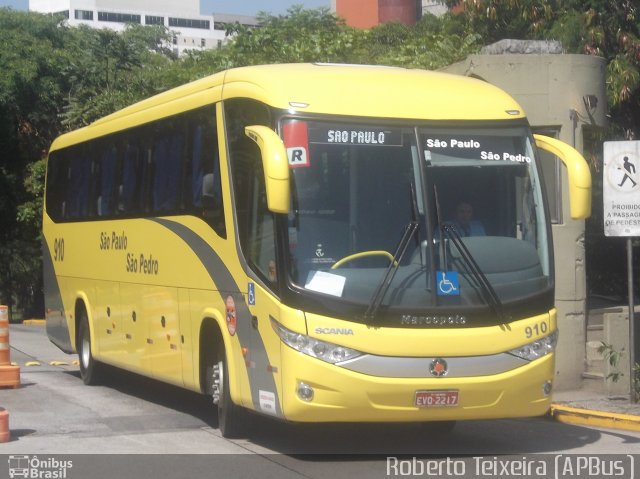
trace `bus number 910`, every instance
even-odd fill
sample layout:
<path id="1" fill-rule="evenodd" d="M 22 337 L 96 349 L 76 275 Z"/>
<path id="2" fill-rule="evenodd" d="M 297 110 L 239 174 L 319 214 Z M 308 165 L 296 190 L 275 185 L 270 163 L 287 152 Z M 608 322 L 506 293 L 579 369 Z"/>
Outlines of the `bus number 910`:
<path id="1" fill-rule="evenodd" d="M 54 261 L 60 261 L 60 262 L 64 261 L 64 239 L 62 238 L 55 238 L 54 241 Z"/>
<path id="2" fill-rule="evenodd" d="M 525 334 L 527 339 L 537 336 L 545 335 L 548 332 L 549 328 L 548 324 L 545 322 L 541 322 L 531 326 L 527 326 L 525 329 Z"/>

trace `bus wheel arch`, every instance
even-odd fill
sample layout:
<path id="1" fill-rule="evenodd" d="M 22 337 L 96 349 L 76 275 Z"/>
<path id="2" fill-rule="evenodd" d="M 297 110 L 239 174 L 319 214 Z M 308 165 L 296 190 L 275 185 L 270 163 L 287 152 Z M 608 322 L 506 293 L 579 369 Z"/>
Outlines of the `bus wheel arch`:
<path id="1" fill-rule="evenodd" d="M 211 397 L 217 411 L 218 427 L 224 438 L 236 438 L 242 436 L 248 427 L 247 414 L 242 407 L 234 403 L 231 397 L 229 383 L 229 356 L 218 321 L 207 317 L 201 324 L 200 333 L 200 367 L 201 389 L 203 393 Z"/>
<path id="2" fill-rule="evenodd" d="M 208 365 L 215 359 L 217 347 L 223 339 L 219 324 L 214 318 L 208 317 L 204 318 L 200 326 L 199 343 L 199 360 L 200 382 L 200 389 L 203 394 L 210 395 L 213 391 L 213 385 L 211 382 L 211 377 L 207 371 Z"/>

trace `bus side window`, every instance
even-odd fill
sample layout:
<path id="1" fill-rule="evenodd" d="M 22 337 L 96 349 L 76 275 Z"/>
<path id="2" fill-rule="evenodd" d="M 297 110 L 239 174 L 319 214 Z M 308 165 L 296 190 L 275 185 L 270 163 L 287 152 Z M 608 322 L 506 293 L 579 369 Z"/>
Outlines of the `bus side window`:
<path id="1" fill-rule="evenodd" d="M 60 221 L 66 216 L 66 207 L 68 196 L 69 165 L 68 164 L 68 150 L 56 151 L 51 153 L 48 161 L 47 172 L 46 208 L 49 215 L 54 221 Z"/>
<path id="2" fill-rule="evenodd" d="M 152 160 L 154 168 L 152 186 L 152 210 L 154 214 L 176 212 L 178 205 L 180 181 L 182 177 L 181 172 L 182 167 L 184 138 L 182 132 L 170 122 L 166 122 L 160 128 L 158 139 L 153 146 Z"/>
<path id="3" fill-rule="evenodd" d="M 201 125 L 197 125 L 193 130 L 193 136 L 191 162 L 191 196 L 192 204 L 195 209 L 201 209 L 203 206 L 203 179 L 204 175 L 203 162 L 203 128 Z"/>
<path id="4" fill-rule="evenodd" d="M 220 173 L 220 159 L 218 150 L 217 133 L 215 118 L 215 110 L 209 107 L 205 110 L 205 114 L 200 116 L 197 125 L 192 129 L 191 182 L 191 195 L 193 207 L 196 212 L 201 212 L 220 237 L 226 238 L 226 230 Z"/>
<path id="5" fill-rule="evenodd" d="M 121 213 L 125 215 L 134 214 L 140 212 L 140 202 L 143 182 L 142 175 L 142 157 L 140 149 L 137 145 L 128 144 L 125 150 L 123 161 L 121 183 L 119 189 L 119 195 L 118 208 Z"/>
<path id="6" fill-rule="evenodd" d="M 91 181 L 91 166 L 92 164 L 85 151 L 79 149 L 74 151 L 69 166 L 69 199 L 67 213 L 68 219 L 83 219 L 89 216 L 89 204 Z"/>
<path id="7" fill-rule="evenodd" d="M 115 146 L 107 146 L 102 151 L 98 163 L 98 173 L 97 197 L 96 201 L 97 205 L 97 215 L 101 217 L 108 216 L 112 216 L 115 212 L 115 188 L 117 161 L 117 150 Z"/>

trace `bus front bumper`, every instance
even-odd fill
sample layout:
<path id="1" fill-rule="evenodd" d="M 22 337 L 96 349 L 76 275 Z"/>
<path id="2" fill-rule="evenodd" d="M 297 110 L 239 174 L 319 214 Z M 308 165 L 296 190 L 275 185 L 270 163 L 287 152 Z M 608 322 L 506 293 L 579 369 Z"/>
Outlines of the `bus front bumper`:
<path id="1" fill-rule="evenodd" d="M 514 369 L 498 374 L 470 377 L 432 377 L 427 370 L 422 378 L 393 378 L 372 376 L 356 372 L 309 357 L 284 346 L 282 350 L 283 358 L 281 401 L 284 417 L 295 422 L 417 422 L 543 416 L 549 409 L 551 401 L 551 387 L 555 370 L 553 353 Z"/>

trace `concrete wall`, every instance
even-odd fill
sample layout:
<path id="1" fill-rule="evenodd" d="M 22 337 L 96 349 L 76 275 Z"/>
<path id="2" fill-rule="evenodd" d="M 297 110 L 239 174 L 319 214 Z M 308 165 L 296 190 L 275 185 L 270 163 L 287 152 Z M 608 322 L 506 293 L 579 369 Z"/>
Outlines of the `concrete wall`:
<path id="1" fill-rule="evenodd" d="M 443 69 L 449 72 L 480 77 L 510 93 L 522 106 L 532 126 L 557 130 L 560 139 L 582 151 L 583 145 L 583 127 L 587 125 L 606 126 L 605 59 L 583 55 L 555 54 L 512 54 L 471 55 L 466 60 Z M 584 237 L 584 222 L 570 219 L 566 170 L 563 165 L 561 182 L 562 198 L 562 220 L 552 228 L 554 244 L 556 284 L 556 305 L 558 312 L 560 334 L 556 364 L 557 374 L 555 388 L 560 389 L 570 389 L 580 385 L 585 366 L 586 316 L 586 283 Z M 587 108 L 583 99 L 587 95 L 594 95 L 598 101 L 597 108 Z M 547 185 L 548 190 L 555 185 Z"/>

